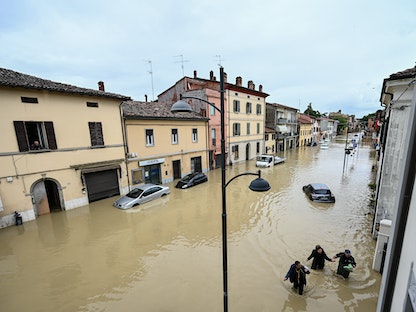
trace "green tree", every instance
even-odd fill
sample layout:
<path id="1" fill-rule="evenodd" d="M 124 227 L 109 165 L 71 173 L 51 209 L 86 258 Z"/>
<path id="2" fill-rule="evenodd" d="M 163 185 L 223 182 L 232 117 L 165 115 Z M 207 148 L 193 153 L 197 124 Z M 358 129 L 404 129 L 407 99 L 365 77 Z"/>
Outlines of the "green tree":
<path id="1" fill-rule="evenodd" d="M 304 112 L 304 114 L 314 117 L 321 117 L 321 113 L 318 111 L 313 110 L 312 105 L 312 103 L 309 103 L 307 108 Z"/>

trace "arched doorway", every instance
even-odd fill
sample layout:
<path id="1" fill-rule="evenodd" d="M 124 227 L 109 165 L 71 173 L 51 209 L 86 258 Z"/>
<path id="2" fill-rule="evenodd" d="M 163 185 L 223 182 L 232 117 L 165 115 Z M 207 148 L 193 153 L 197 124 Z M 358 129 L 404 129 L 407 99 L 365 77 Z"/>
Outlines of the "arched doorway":
<path id="1" fill-rule="evenodd" d="M 61 189 L 56 180 L 50 179 L 43 179 L 37 181 L 32 185 L 31 189 L 32 199 L 34 206 L 35 215 L 37 216 L 63 210 Z"/>

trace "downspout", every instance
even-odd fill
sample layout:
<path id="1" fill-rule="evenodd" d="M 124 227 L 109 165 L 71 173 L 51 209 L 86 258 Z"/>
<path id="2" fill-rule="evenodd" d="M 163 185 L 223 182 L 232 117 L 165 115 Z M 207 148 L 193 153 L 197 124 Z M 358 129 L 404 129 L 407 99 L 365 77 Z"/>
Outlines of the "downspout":
<path id="1" fill-rule="evenodd" d="M 128 156 L 129 150 L 127 140 L 126 124 L 125 121 L 126 120 L 124 116 L 122 105 L 125 102 L 121 102 L 119 106 L 120 113 L 120 117 L 122 128 L 123 143 L 124 149 L 125 166 L 127 179 L 128 181 L 128 187 L 130 190 L 130 180 L 128 168 Z"/>
<path id="2" fill-rule="evenodd" d="M 414 85 L 412 105 L 410 116 L 414 116 L 410 119 L 412 123 L 410 132 L 407 139 L 408 147 L 405 159 L 405 164 L 403 170 L 403 184 L 398 195 L 399 196 L 398 207 L 395 217 L 394 226 L 392 230 L 392 240 L 388 247 L 389 260 L 387 264 L 387 269 L 385 272 L 385 279 L 382 280 L 382 285 L 384 284 L 378 306 L 378 311 L 391 311 L 398 270 L 406 227 L 410 204 L 411 203 L 416 171 L 416 146 L 415 142 L 416 136 L 416 88 Z"/>

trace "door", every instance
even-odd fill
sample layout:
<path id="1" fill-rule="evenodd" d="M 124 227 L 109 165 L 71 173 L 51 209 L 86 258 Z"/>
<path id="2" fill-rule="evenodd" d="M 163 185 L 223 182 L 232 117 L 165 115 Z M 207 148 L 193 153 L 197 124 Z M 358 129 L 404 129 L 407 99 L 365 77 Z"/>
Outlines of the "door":
<path id="1" fill-rule="evenodd" d="M 40 180 L 34 183 L 31 191 L 34 205 L 35 215 L 40 216 L 38 215 L 48 214 L 55 211 L 62 211 L 61 200 L 59 189 L 57 183 L 53 180 L 47 179 L 43 179 L 45 180 Z"/>
<path id="2" fill-rule="evenodd" d="M 180 179 L 181 177 L 181 173 L 180 160 L 176 160 L 172 162 L 173 172 L 173 179 Z"/>

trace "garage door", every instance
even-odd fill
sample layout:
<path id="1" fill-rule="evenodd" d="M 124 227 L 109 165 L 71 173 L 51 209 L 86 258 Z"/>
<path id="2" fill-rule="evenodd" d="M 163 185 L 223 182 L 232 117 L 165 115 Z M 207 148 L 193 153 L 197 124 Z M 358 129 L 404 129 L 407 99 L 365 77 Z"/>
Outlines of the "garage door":
<path id="1" fill-rule="evenodd" d="M 107 170 L 95 172 L 87 173 L 84 174 L 86 184 L 87 188 L 89 202 L 91 202 L 110 197 L 120 194 L 119 187 L 117 169 L 113 169 L 111 170 Z"/>

